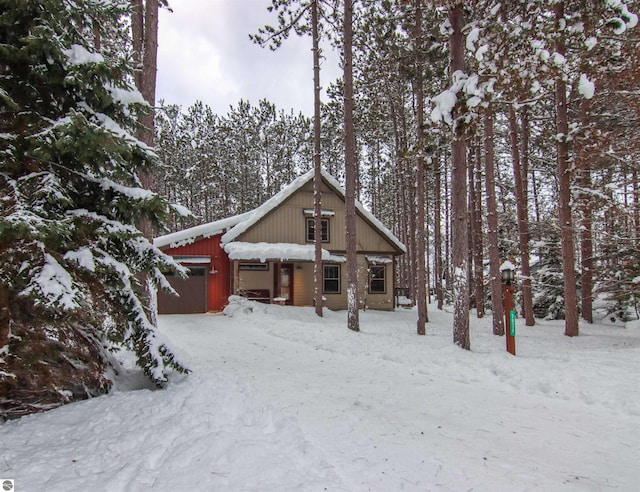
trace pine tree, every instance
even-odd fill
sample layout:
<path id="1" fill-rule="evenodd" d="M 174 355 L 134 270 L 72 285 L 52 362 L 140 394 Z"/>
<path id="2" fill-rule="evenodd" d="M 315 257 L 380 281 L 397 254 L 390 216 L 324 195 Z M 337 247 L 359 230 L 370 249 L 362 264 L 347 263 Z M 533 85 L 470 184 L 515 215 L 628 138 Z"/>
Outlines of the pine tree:
<path id="1" fill-rule="evenodd" d="M 157 332 L 142 306 L 140 276 L 147 273 L 156 285 L 169 288 L 161 271 L 182 269 L 153 246 L 134 225 L 142 217 L 159 226 L 172 209 L 166 201 L 141 187 L 136 173 L 147 170 L 157 161 L 153 152 L 132 135 L 138 112 L 147 106 L 134 88 L 132 66 L 126 53 L 105 57 L 94 50 L 95 29 L 123 29 L 128 13 L 128 1 L 58 0 L 30 0 L 22 2 L 0 2 L 0 194 L 0 285 L 6 347 L 0 381 L 1 404 L 5 415 L 25 413 L 34 409 L 33 402 L 44 401 L 51 406 L 106 391 L 111 383 L 103 376 L 108 360 L 108 347 L 121 347 L 132 350 L 145 374 L 158 386 L 166 382 L 171 370 L 186 371 Z M 82 366 L 91 367 L 90 374 L 79 375 Z"/>
<path id="2" fill-rule="evenodd" d="M 560 229 L 557 223 L 544 225 L 544 238 L 537 242 L 533 247 L 539 259 L 534 266 L 533 274 L 535 290 L 533 298 L 533 309 L 536 317 L 548 319 L 564 319 L 565 314 L 563 272 L 562 258 L 560 242 Z"/>
<path id="3" fill-rule="evenodd" d="M 467 178 L 466 145 L 461 120 L 454 132 L 452 143 L 452 155 L 453 167 L 451 175 L 452 183 L 452 213 L 454 217 L 452 225 L 453 250 L 452 261 L 455 269 L 454 278 L 454 290 L 455 294 L 453 338 L 455 344 L 465 349 L 470 350 L 469 319 L 469 296 L 467 272 L 468 235 L 467 198 Z M 453 5 L 449 11 L 449 19 L 453 30 L 451 38 L 451 72 L 454 78 L 464 72 L 464 63 L 462 31 L 464 20 L 464 6 L 460 3 Z"/>
<path id="4" fill-rule="evenodd" d="M 348 328 L 353 331 L 360 331 L 359 324 L 359 299 L 357 287 L 358 282 L 357 275 L 357 248 L 356 225 L 356 211 L 355 207 L 357 170 L 356 139 L 354 121 L 353 53 L 353 5 L 350 0 L 347 0 L 344 5 L 343 41 L 344 99 L 345 160 L 345 208 L 347 275 Z"/>

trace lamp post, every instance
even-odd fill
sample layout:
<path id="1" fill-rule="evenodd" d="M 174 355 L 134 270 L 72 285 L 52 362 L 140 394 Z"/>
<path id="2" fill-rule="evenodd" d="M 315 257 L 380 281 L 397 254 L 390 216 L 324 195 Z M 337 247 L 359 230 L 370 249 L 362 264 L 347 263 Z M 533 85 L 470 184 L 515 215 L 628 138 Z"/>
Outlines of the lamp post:
<path id="1" fill-rule="evenodd" d="M 505 324 L 506 346 L 507 351 L 513 355 L 516 355 L 515 340 L 515 312 L 513 300 L 515 273 L 515 266 L 509 261 L 505 261 L 500 267 L 502 284 L 503 298 L 503 307 L 505 315 Z"/>

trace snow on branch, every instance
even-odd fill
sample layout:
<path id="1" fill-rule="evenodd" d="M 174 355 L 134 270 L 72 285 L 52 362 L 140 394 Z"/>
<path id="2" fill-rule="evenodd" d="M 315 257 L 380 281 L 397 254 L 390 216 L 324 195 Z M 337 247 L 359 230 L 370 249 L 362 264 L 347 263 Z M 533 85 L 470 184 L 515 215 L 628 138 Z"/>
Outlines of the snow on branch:
<path id="1" fill-rule="evenodd" d="M 452 86 L 431 99 L 434 105 L 431 114 L 431 122 L 436 123 L 443 122 L 451 126 L 454 124 L 453 110 L 459 102 L 464 102 L 469 111 L 481 105 L 486 95 L 492 91 L 493 81 L 484 82 L 480 83 L 478 74 L 473 74 L 469 75 L 458 69 L 453 75 Z"/>
<path id="2" fill-rule="evenodd" d="M 69 65 L 77 65 L 91 63 L 97 63 L 99 64 L 104 63 L 104 59 L 102 55 L 98 53 L 94 53 L 90 52 L 82 46 L 77 44 L 72 44 L 68 50 L 64 50 L 64 53 L 67 58 Z"/>
<path id="3" fill-rule="evenodd" d="M 44 298 L 47 307 L 57 307 L 67 311 L 75 310 L 80 307 L 79 300 L 83 297 L 81 292 L 75 287 L 71 276 L 67 270 L 58 263 L 54 257 L 45 252 L 44 263 L 37 273 L 34 275 L 29 284 L 21 293 L 21 295 L 35 298 L 35 304 L 41 304 Z"/>

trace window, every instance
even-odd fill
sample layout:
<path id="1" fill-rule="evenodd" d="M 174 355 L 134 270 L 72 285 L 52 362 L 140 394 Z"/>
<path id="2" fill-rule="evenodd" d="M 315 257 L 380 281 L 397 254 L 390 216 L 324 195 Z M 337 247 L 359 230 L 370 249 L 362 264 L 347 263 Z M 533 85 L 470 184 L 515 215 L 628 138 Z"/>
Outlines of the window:
<path id="1" fill-rule="evenodd" d="M 307 225 L 306 230 L 306 237 L 307 242 L 311 242 L 315 241 L 315 218 L 307 218 L 306 221 Z M 329 219 L 321 219 L 321 231 L 322 235 L 321 242 L 329 242 Z"/>
<path id="2" fill-rule="evenodd" d="M 386 284 L 385 277 L 386 267 L 377 265 L 369 265 L 369 293 L 386 293 Z"/>
<path id="3" fill-rule="evenodd" d="M 340 293 L 340 265 L 323 265 L 323 293 Z"/>
<path id="4" fill-rule="evenodd" d="M 253 271 L 268 271 L 269 269 L 269 264 L 267 263 L 239 263 L 238 268 L 240 269 L 238 270 Z"/>

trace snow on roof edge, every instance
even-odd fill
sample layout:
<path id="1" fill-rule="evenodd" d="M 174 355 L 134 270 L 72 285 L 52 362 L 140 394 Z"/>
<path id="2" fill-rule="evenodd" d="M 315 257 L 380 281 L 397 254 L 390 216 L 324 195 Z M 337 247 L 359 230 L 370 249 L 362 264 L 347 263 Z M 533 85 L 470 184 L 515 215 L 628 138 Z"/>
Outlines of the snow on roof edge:
<path id="1" fill-rule="evenodd" d="M 153 241 L 154 246 L 159 248 L 166 247 L 176 247 L 185 245 L 194 242 L 197 237 L 209 237 L 223 232 L 229 229 L 246 218 L 252 212 L 246 212 L 238 215 L 217 220 L 209 223 L 203 224 L 172 233 L 157 237 Z"/>
<path id="2" fill-rule="evenodd" d="M 238 241 L 232 241 L 224 245 L 224 249 L 231 260 L 257 260 L 264 262 L 269 260 L 290 261 L 313 261 L 315 258 L 315 246 L 311 244 L 281 243 L 268 243 L 264 242 L 250 243 Z M 327 249 L 322 249 L 322 261 L 345 262 L 344 256 L 332 255 Z"/>
<path id="3" fill-rule="evenodd" d="M 271 211 L 282 203 L 290 196 L 308 182 L 313 175 L 313 169 L 293 180 L 290 184 L 286 186 L 278 193 L 251 212 L 249 217 L 236 225 L 229 230 L 222 236 L 221 243 L 224 244 L 231 242 L 255 224 Z"/>
<path id="4" fill-rule="evenodd" d="M 254 225 L 313 178 L 315 170 L 311 169 L 291 182 L 278 193 L 255 209 L 248 212 L 162 236 L 154 239 L 154 246 L 161 248 L 166 246 L 175 247 L 192 243 L 198 236 L 209 237 L 226 231 L 221 238 L 222 245 L 231 242 Z M 385 226 L 356 199 L 355 205 L 358 212 L 387 238 L 391 244 L 403 252 L 407 251 L 405 245 Z M 344 199 L 345 191 L 336 179 L 323 169 L 322 176 Z"/>

